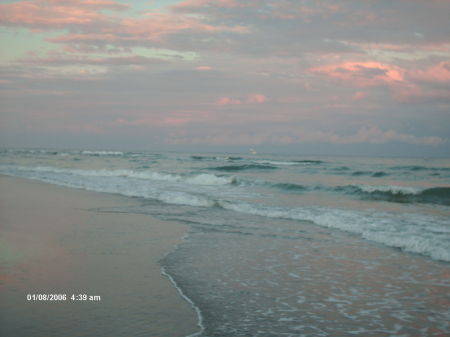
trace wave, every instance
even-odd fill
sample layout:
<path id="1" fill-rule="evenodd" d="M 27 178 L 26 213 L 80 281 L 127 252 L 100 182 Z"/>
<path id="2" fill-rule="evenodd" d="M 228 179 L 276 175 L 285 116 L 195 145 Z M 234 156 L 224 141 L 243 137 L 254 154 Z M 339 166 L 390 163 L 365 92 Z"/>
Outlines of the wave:
<path id="1" fill-rule="evenodd" d="M 207 156 L 193 155 L 189 157 L 193 160 L 200 161 L 214 161 L 218 160 L 229 161 L 236 161 L 244 159 L 242 157 L 234 156 Z"/>
<path id="2" fill-rule="evenodd" d="M 0 152 L 6 153 L 17 154 L 26 154 L 24 155 L 31 154 L 40 154 L 55 155 L 59 154 L 59 151 L 54 150 L 34 149 L 4 149 Z"/>
<path id="3" fill-rule="evenodd" d="M 123 156 L 124 154 L 124 152 L 118 151 L 96 151 L 85 150 L 78 152 L 83 155 L 94 156 Z"/>
<path id="4" fill-rule="evenodd" d="M 170 204 L 182 205 L 202 207 L 213 207 L 218 206 L 218 202 L 206 196 L 198 195 L 192 193 L 171 191 L 155 195 L 143 196 L 146 197 L 150 197 L 164 202 Z"/>
<path id="5" fill-rule="evenodd" d="M 277 165 L 284 166 L 297 165 L 297 163 L 292 161 L 285 161 L 267 160 L 255 160 L 254 162 L 258 164 L 267 165 Z"/>
<path id="6" fill-rule="evenodd" d="M 366 176 L 371 175 L 371 171 L 355 171 L 350 175 L 355 176 Z"/>
<path id="7" fill-rule="evenodd" d="M 278 165 L 282 166 L 307 165 L 316 165 L 321 164 L 326 162 L 319 160 L 292 160 L 288 161 L 276 160 L 254 160 L 255 163 L 266 165 Z"/>
<path id="8" fill-rule="evenodd" d="M 345 166 L 338 166 L 340 167 L 335 167 L 330 170 L 333 171 L 340 172 L 343 171 L 349 171 L 350 169 L 349 167 Z"/>
<path id="9" fill-rule="evenodd" d="M 194 160 L 208 160 L 213 158 L 211 157 L 203 156 L 199 156 L 193 155 L 189 157 Z"/>
<path id="10" fill-rule="evenodd" d="M 8 153 L 19 154 L 28 154 L 57 155 L 65 156 L 74 155 L 99 156 L 122 156 L 126 154 L 122 151 L 118 151 L 98 150 L 99 151 L 91 150 L 56 150 L 34 149 L 8 149 L 4 150 Z"/>
<path id="11" fill-rule="evenodd" d="M 50 173 L 69 174 L 74 176 L 95 177 L 116 177 L 133 178 L 147 180 L 178 182 L 195 185 L 219 185 L 238 184 L 238 179 L 233 176 L 221 176 L 213 174 L 202 173 L 198 174 L 191 174 L 187 175 L 170 173 L 166 173 L 151 171 L 137 171 L 124 169 L 108 170 L 104 169 L 96 170 L 68 169 L 51 167 L 35 167 L 31 168 L 22 166 L 10 167 L 1 166 L 0 170 L 8 172 L 21 171 L 26 172 L 26 171 L 38 173 Z"/>
<path id="12" fill-rule="evenodd" d="M 81 189 L 98 192 L 119 194 L 124 196 L 146 198 L 157 200 L 170 204 L 203 207 L 215 207 L 218 203 L 213 199 L 201 193 L 201 189 L 196 188 L 194 192 L 188 191 L 181 191 L 178 189 L 179 185 L 146 183 L 143 183 L 142 179 L 178 181 L 182 180 L 182 176 L 165 174 L 150 174 L 135 172 L 128 170 L 92 170 L 64 169 L 44 167 L 36 167 L 32 168 L 22 167 L 10 167 L 0 166 L 0 172 L 3 174 L 22 177 L 68 187 Z M 190 184 L 198 184 L 202 185 L 215 184 L 222 184 L 226 181 L 218 180 L 208 176 L 205 181 L 203 175 L 188 177 L 183 182 Z"/>
<path id="13" fill-rule="evenodd" d="M 243 203 L 221 203 L 223 208 L 243 213 L 267 217 L 306 221 L 322 226 L 341 230 L 359 235 L 368 240 L 377 242 L 389 246 L 399 248 L 406 251 L 429 256 L 436 260 L 450 261 L 450 250 L 448 244 L 449 220 L 443 217 L 435 217 L 417 214 L 392 214 L 346 210 L 333 208 L 317 207 L 290 208 L 272 207 Z M 433 227 L 433 235 L 428 231 L 431 223 Z"/>
<path id="14" fill-rule="evenodd" d="M 365 199 L 403 203 L 425 203 L 445 205 L 450 205 L 450 187 L 445 186 L 441 186 L 429 188 L 422 188 L 402 186 L 395 186 L 389 185 L 383 186 L 361 185 L 351 185 L 347 186 L 342 186 L 334 188 L 335 191 L 343 191 L 350 194 L 355 194 Z"/>
<path id="15" fill-rule="evenodd" d="M 297 163 L 306 164 L 322 164 L 326 162 L 319 160 L 296 160 L 293 162 Z"/>
<path id="16" fill-rule="evenodd" d="M 383 171 L 375 171 L 377 172 L 369 171 L 355 171 L 350 175 L 355 176 L 369 176 L 378 178 L 387 176 L 390 174 Z"/>
<path id="17" fill-rule="evenodd" d="M 310 188 L 310 187 L 302 185 L 290 183 L 275 183 L 270 185 L 271 187 L 275 187 L 275 188 L 287 191 L 299 192 L 303 192 L 309 190 Z"/>
<path id="18" fill-rule="evenodd" d="M 242 165 L 230 165 L 215 167 L 211 167 L 208 169 L 213 170 L 222 171 L 233 172 L 237 171 L 254 170 L 271 170 L 276 169 L 278 168 L 272 165 L 262 164 L 244 164 Z"/>
<path id="19" fill-rule="evenodd" d="M 383 177 L 389 175 L 389 174 L 383 171 L 379 171 L 375 172 L 370 176 L 375 177 Z"/>
<path id="20" fill-rule="evenodd" d="M 432 167 L 416 165 L 408 165 L 404 166 L 398 166 L 390 167 L 390 169 L 394 170 L 413 171 L 450 171 L 450 167 Z"/>

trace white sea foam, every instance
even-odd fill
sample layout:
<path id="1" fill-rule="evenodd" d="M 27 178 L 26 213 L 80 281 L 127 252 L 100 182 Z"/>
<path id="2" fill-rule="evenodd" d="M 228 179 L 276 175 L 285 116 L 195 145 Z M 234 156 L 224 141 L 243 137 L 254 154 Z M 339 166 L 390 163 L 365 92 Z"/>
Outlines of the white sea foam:
<path id="1" fill-rule="evenodd" d="M 160 200 L 166 202 L 170 204 L 175 204 L 193 206 L 208 207 L 212 207 L 216 205 L 216 202 L 206 197 L 201 196 L 183 192 L 165 192 L 156 197 Z"/>
<path id="2" fill-rule="evenodd" d="M 204 325 L 203 323 L 204 319 L 200 310 L 190 298 L 184 294 L 184 293 L 172 276 L 166 271 L 165 267 L 161 267 L 161 274 L 169 279 L 172 284 L 184 300 L 189 303 L 196 313 L 198 321 L 197 324 L 200 330 L 199 331 L 194 333 L 187 336 L 185 337 L 194 337 L 201 336 L 205 329 Z"/>
<path id="3" fill-rule="evenodd" d="M 232 176 L 217 176 L 213 174 L 199 174 L 186 178 L 186 182 L 191 184 L 208 185 L 221 185 L 232 184 L 236 182 L 237 181 L 236 177 Z"/>
<path id="4" fill-rule="evenodd" d="M 425 188 L 407 186 L 387 185 L 356 185 L 361 191 L 369 193 L 378 192 L 389 192 L 393 194 L 405 194 L 416 195 L 423 191 L 424 189 Z"/>
<path id="5" fill-rule="evenodd" d="M 100 156 L 123 156 L 124 154 L 123 152 L 119 151 L 96 151 L 85 150 L 81 151 L 82 156 L 83 155 Z"/>
<path id="6" fill-rule="evenodd" d="M 258 164 L 269 165 L 278 165 L 287 166 L 296 165 L 300 164 L 298 162 L 286 161 L 265 160 L 264 160 L 254 160 L 252 161 Z"/>

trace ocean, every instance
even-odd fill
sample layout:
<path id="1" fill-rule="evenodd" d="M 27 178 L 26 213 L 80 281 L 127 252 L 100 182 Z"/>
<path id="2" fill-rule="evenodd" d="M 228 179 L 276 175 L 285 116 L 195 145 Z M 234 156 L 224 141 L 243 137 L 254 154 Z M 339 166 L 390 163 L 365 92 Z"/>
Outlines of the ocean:
<path id="1" fill-rule="evenodd" d="M 5 149 L 0 152 L 0 174 L 22 177 L 75 188 L 139 198 L 141 205 L 108 211 L 137 213 L 190 225 L 190 230 L 183 242 L 161 261 L 161 271 L 198 313 L 199 331 L 196 336 L 444 336 L 450 333 L 450 158 L 380 158 L 259 154 L 234 154 L 67 150 Z"/>

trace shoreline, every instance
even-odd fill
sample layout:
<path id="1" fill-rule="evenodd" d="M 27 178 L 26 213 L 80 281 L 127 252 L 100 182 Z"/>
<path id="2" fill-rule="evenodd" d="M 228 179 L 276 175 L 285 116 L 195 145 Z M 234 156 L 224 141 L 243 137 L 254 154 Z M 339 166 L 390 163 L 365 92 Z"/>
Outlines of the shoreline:
<path id="1" fill-rule="evenodd" d="M 181 242 L 188 229 L 186 225 L 156 219 L 146 215 L 118 212 L 113 208 L 137 205 L 138 200 L 121 196 L 80 190 L 27 179 L 0 175 L 1 256 L 0 263 L 0 331 L 2 335 L 38 335 L 57 336 L 61 334 L 75 336 L 95 335 L 100 336 L 122 335 L 143 336 L 194 336 L 202 329 L 201 318 L 195 308 L 165 273 L 159 262 Z M 42 300 L 42 294 L 66 294 L 66 300 Z M 87 299 L 71 300 L 71 295 L 86 295 Z M 32 298 L 41 298 L 40 300 L 27 300 L 27 294 Z M 80 321 L 83 327 L 80 331 Z"/>

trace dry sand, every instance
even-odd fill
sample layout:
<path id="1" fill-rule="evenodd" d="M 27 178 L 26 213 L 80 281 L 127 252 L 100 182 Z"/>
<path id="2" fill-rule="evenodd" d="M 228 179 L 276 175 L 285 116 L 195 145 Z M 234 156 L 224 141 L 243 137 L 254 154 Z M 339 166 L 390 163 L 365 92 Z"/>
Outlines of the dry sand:
<path id="1" fill-rule="evenodd" d="M 182 299 L 167 278 L 161 275 L 158 262 L 178 244 L 187 230 L 183 225 L 162 221 L 142 215 L 104 211 L 113 207 L 137 204 L 138 200 L 71 189 L 29 180 L 0 176 L 0 336 L 156 336 L 160 337 L 185 336 L 198 331 L 196 314 L 188 303 Z M 27 301 L 27 294 L 67 294 L 66 301 Z M 100 301 L 71 301 L 71 295 L 83 294 L 102 297 Z"/>

